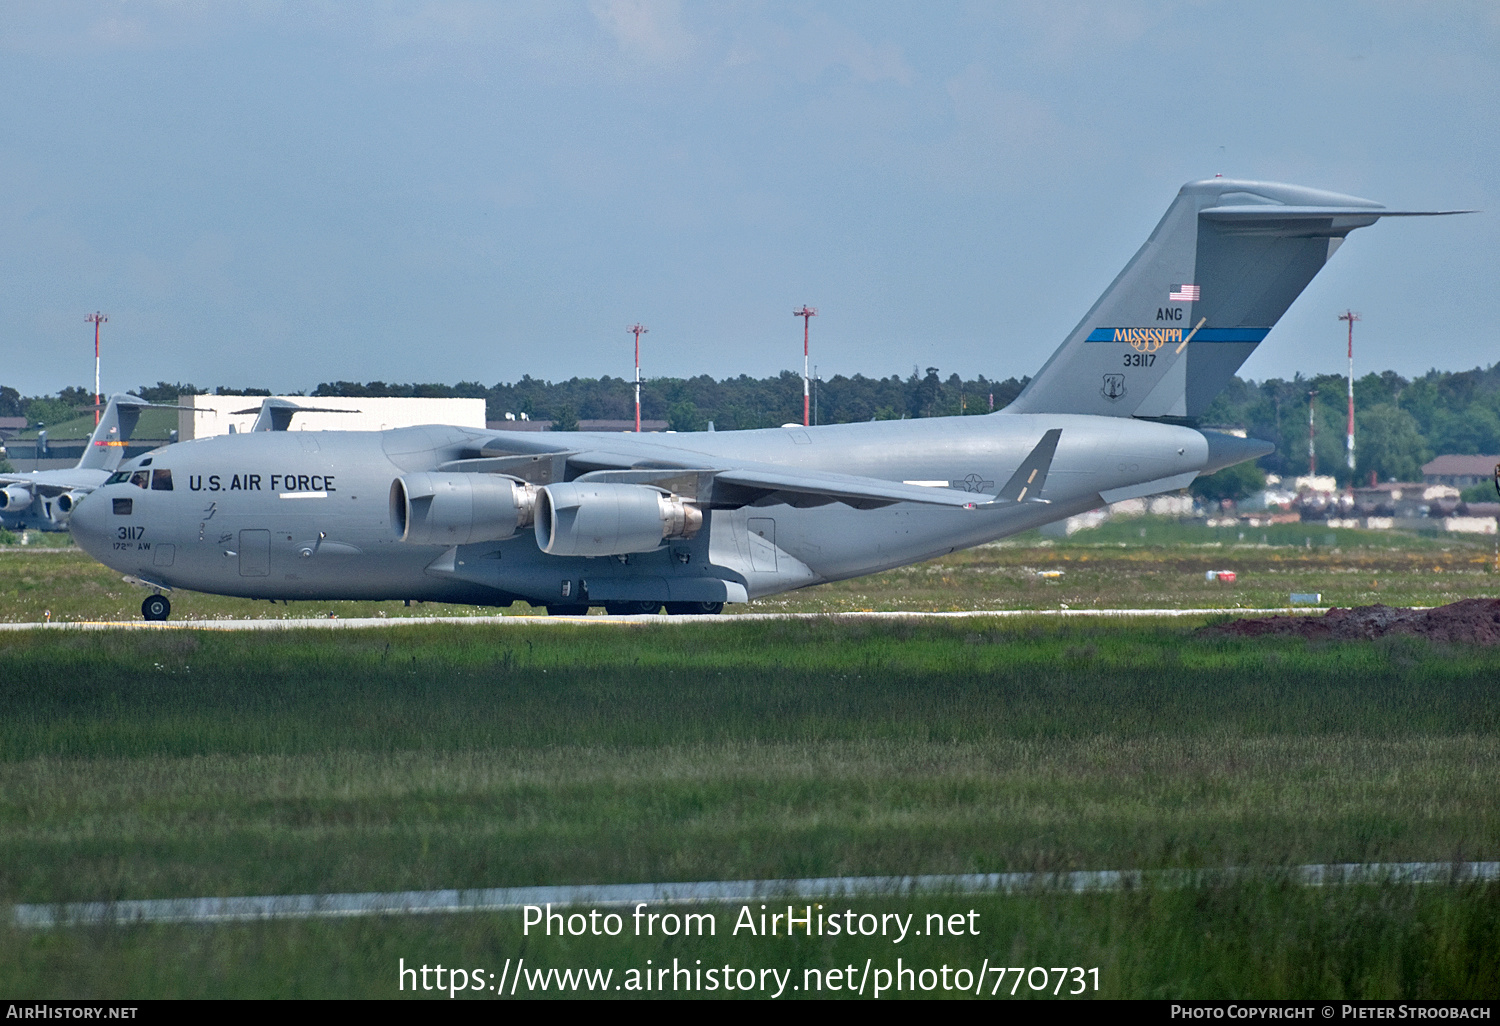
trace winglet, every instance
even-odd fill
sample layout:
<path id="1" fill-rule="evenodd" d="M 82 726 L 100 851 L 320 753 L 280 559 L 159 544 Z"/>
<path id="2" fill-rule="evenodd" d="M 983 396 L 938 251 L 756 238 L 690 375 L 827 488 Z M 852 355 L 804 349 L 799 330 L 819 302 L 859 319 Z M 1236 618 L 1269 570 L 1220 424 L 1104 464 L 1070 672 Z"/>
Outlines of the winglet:
<path id="1" fill-rule="evenodd" d="M 1039 501 L 1061 434 L 1061 429 L 1054 428 L 1047 431 L 1016 471 L 997 494 L 997 498 L 1014 502 Z"/>

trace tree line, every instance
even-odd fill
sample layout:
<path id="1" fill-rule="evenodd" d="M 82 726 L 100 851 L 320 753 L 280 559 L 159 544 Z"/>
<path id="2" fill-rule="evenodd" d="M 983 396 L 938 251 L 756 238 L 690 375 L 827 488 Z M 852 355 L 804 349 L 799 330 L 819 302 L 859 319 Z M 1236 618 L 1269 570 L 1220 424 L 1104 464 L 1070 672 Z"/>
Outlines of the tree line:
<path id="1" fill-rule="evenodd" d="M 507 414 L 554 422 L 554 429 L 566 429 L 581 420 L 634 420 L 634 384 L 625 378 L 576 378 L 552 382 L 526 376 L 515 382 L 490 386 L 468 380 L 457 384 L 327 381 L 308 391 L 292 393 L 312 397 L 356 397 L 375 396 L 485 399 L 488 420 L 501 421 Z M 904 378 L 894 375 L 884 378 L 838 375 L 815 383 L 817 421 L 827 423 L 982 414 L 1009 404 L 1030 379 L 991 380 L 983 376 L 965 380 L 955 373 L 943 378 L 934 366 Z M 702 430 L 713 420 L 717 431 L 772 427 L 802 419 L 802 378 L 787 370 L 776 377 L 754 378 L 745 375 L 720 381 L 706 375 L 689 378 L 654 378 L 642 380 L 642 418 L 667 421 L 672 430 Z M 79 409 L 93 402 L 87 389 L 66 388 L 54 396 L 22 397 L 15 389 L 0 386 L 0 416 L 25 416 L 32 422 L 56 423 L 77 416 Z M 154 402 L 176 402 L 178 395 L 209 392 L 191 383 L 161 381 L 135 389 L 133 393 Z M 271 395 L 266 389 L 217 386 L 213 395 Z"/>
<path id="2" fill-rule="evenodd" d="M 1206 411 L 1201 424 L 1243 427 L 1248 435 L 1276 443 L 1276 451 L 1258 461 L 1264 471 L 1289 476 L 1309 473 L 1309 410 L 1313 413 L 1313 438 L 1318 473 L 1334 476 L 1339 485 L 1367 485 L 1372 475 L 1378 480 L 1420 481 L 1420 466 L 1440 454 L 1500 454 L 1500 365 L 1457 372 L 1432 370 L 1410 381 L 1391 371 L 1368 374 L 1355 380 L 1356 465 L 1352 474 L 1346 463 L 1347 377 L 1331 374 L 1252 382 L 1236 378 Z"/>

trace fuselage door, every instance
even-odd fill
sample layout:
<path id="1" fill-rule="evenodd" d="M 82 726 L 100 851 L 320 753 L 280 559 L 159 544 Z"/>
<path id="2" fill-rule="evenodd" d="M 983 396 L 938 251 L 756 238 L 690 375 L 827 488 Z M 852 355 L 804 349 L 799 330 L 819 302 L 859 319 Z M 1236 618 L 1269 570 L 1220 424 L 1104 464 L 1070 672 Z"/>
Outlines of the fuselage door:
<path id="1" fill-rule="evenodd" d="M 256 577 L 269 575 L 270 549 L 270 530 L 247 529 L 239 531 L 239 571 L 241 576 Z"/>
<path id="2" fill-rule="evenodd" d="M 748 519 L 748 536 L 752 568 L 756 572 L 777 572 L 777 550 L 775 542 L 775 520 L 771 518 L 761 518 L 753 517 Z"/>

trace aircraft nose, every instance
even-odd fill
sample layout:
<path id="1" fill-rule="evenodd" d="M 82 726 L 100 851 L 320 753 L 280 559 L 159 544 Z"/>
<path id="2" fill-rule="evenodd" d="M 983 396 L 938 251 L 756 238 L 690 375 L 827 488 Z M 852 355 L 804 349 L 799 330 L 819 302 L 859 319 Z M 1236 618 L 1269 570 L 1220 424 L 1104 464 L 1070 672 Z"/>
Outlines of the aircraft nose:
<path id="1" fill-rule="evenodd" d="M 68 527 L 76 543 L 91 555 L 104 563 L 104 553 L 108 551 L 108 540 L 110 533 L 109 514 L 111 506 L 111 499 L 97 490 L 83 498 L 74 509 L 68 521 Z"/>

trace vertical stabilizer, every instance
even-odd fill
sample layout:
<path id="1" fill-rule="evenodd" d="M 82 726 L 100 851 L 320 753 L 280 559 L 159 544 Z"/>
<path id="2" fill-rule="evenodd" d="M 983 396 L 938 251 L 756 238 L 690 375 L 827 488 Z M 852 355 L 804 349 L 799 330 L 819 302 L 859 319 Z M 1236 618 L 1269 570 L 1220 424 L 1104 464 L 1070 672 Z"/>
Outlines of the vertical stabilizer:
<path id="1" fill-rule="evenodd" d="M 1192 421 L 1204 411 L 1351 231 L 1374 223 L 1381 217 L 1459 212 L 1392 211 L 1365 199 L 1290 185 L 1219 178 L 1185 184 L 1151 236 L 1051 358 L 1005 413 L 1073 413 Z"/>
<path id="2" fill-rule="evenodd" d="M 131 396 L 118 394 L 111 396 L 90 439 L 89 445 L 77 465 L 78 469 L 102 470 L 112 472 L 117 468 L 122 460 L 125 448 L 138 422 L 141 410 L 148 404 Z"/>

